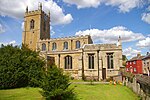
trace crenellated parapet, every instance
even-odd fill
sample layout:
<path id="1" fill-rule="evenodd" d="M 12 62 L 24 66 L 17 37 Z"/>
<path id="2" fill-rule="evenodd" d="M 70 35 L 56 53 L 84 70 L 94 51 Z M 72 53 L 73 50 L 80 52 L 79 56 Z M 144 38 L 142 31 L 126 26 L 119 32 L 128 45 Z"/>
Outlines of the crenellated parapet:
<path id="1" fill-rule="evenodd" d="M 68 40 L 66 41 L 70 40 L 74 40 L 83 39 L 92 38 L 88 35 L 84 35 L 86 36 L 80 35 L 82 36 L 74 36 L 62 37 L 58 38 L 44 39 L 40 39 L 39 42 L 46 42 L 50 41 L 48 42 L 57 41 L 63 41 Z"/>
<path id="2" fill-rule="evenodd" d="M 44 11 L 40 10 L 35 10 L 31 11 L 25 12 L 25 17 L 30 16 L 37 15 L 35 14 L 39 15 L 37 14 L 42 14 L 47 17 L 50 17 L 48 13 L 47 15 Z"/>
<path id="3" fill-rule="evenodd" d="M 47 42 L 51 40 L 52 39 L 47 39 L 49 38 L 45 39 L 40 39 L 39 42 Z"/>
<path id="4" fill-rule="evenodd" d="M 112 49 L 113 50 L 118 49 L 122 49 L 120 47 L 115 44 L 85 44 L 83 47 L 84 50 L 108 50 Z"/>
<path id="5" fill-rule="evenodd" d="M 44 39 L 40 39 L 38 42 L 38 43 L 40 46 L 41 49 L 43 44 L 44 45 L 45 44 L 47 48 L 47 50 L 52 51 L 63 51 L 63 50 L 67 51 L 70 50 L 74 50 L 81 49 L 81 47 L 85 44 L 91 44 L 93 43 L 91 37 L 89 35 L 83 36 L 84 35 L 80 36 L 72 36 L 64 37 L 56 38 Z M 66 42 L 67 44 L 67 49 L 64 49 L 64 46 Z M 55 50 L 54 49 L 55 45 L 56 46 Z"/>
<path id="6" fill-rule="evenodd" d="M 42 3 L 39 3 L 38 10 L 36 10 L 28 11 L 28 5 L 26 8 L 25 17 L 30 16 L 32 16 L 38 14 L 42 14 L 47 17 L 50 17 L 50 10 L 47 15 L 42 9 Z"/>

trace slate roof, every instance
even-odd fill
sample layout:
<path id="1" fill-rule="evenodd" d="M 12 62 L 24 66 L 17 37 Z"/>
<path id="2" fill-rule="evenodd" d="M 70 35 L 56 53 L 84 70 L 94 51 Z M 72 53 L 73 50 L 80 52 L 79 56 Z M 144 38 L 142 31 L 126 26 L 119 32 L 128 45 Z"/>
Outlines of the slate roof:
<path id="1" fill-rule="evenodd" d="M 136 78 L 138 82 L 146 85 L 150 86 L 150 77 L 148 76 L 140 75 L 142 76 L 138 75 L 137 74 Z"/>
<path id="2" fill-rule="evenodd" d="M 150 58 L 150 53 L 144 57 L 143 58 L 143 59 L 147 59 Z"/>
<path id="3" fill-rule="evenodd" d="M 145 57 L 143 56 L 138 56 L 134 57 L 127 61 L 132 61 L 141 60 Z"/>

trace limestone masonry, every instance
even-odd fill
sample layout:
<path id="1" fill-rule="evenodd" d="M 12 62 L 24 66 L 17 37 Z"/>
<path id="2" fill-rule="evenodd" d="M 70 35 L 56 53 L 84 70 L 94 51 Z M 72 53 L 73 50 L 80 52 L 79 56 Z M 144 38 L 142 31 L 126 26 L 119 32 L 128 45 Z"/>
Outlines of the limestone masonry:
<path id="1" fill-rule="evenodd" d="M 96 80 L 99 80 L 109 78 L 110 76 L 114 76 L 119 74 L 119 70 L 122 65 L 122 48 L 121 39 L 119 36 L 117 44 L 93 44 L 93 42 L 90 36 L 91 35 L 82 36 L 78 36 L 59 38 L 50 38 L 50 14 L 51 13 L 47 14 L 42 10 L 42 4 L 40 4 L 38 8 L 38 10 L 32 11 L 28 11 L 28 7 L 27 6 L 26 11 L 24 17 L 24 29 L 22 37 L 22 43 L 26 45 L 31 49 L 33 50 L 40 51 L 40 55 L 44 57 L 46 57 L 45 58 L 49 64 L 54 64 L 61 68 L 63 68 L 65 72 L 69 72 L 73 78 L 77 79 L 81 79 L 83 77 L 88 79 L 92 78 Z"/>

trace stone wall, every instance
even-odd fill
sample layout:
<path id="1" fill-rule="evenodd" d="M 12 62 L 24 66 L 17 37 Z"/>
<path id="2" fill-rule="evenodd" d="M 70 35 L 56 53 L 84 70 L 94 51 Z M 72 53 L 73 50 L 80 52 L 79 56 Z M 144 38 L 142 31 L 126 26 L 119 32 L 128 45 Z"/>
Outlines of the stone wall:
<path id="1" fill-rule="evenodd" d="M 45 39 L 41 40 L 38 41 L 38 45 L 41 52 L 42 48 L 42 44 L 45 43 L 46 45 L 46 49 L 48 52 L 52 52 L 65 51 L 77 50 L 81 49 L 81 46 L 82 48 L 84 44 L 92 44 L 93 43 L 90 36 L 88 35 L 84 36 L 74 36 L 70 37 L 58 38 Z M 64 49 L 64 42 L 67 42 L 68 44 L 68 49 Z M 76 48 L 76 42 L 79 41 L 80 43 L 80 48 Z M 56 48 L 57 49 L 53 50 L 52 46 L 53 48 L 53 43 L 56 43 Z"/>
<path id="2" fill-rule="evenodd" d="M 76 49 L 72 50 L 64 50 L 56 51 L 58 50 L 53 51 L 49 50 L 51 51 L 45 50 L 47 51 L 41 51 L 41 53 L 46 54 L 45 58 L 47 56 L 51 58 L 54 58 L 54 62 L 58 67 L 63 68 L 65 72 L 68 72 L 72 74 L 70 75 L 76 79 L 81 79 L 83 75 L 88 79 L 93 78 L 96 80 L 106 79 L 107 78 L 118 75 L 119 73 L 119 69 L 122 65 L 122 50 L 121 48 L 116 46 L 115 44 L 105 45 L 92 44 L 88 44 L 83 48 L 79 48 L 77 51 Z M 113 53 L 113 56 L 114 68 L 108 69 L 107 60 L 107 53 Z M 67 56 L 71 56 L 72 58 L 72 69 L 64 69 L 65 63 L 64 64 L 65 60 L 64 58 Z M 94 69 L 90 69 L 89 66 L 89 60 L 88 56 L 89 54 L 93 54 L 94 56 Z M 46 41 L 41 40 L 43 41 L 40 43 L 44 42 L 45 43 L 49 41 L 44 40 Z M 103 76 L 106 76 L 104 79 Z M 102 70 L 105 69 L 107 70 Z M 111 48 L 112 47 L 114 48 Z"/>
<path id="3" fill-rule="evenodd" d="M 50 21 L 50 15 L 48 15 L 43 11 L 41 10 L 43 9 L 41 9 L 33 11 L 25 12 L 24 19 L 24 27 L 22 35 L 22 43 L 26 45 L 27 46 L 32 50 L 37 50 L 37 44 L 38 46 L 37 42 L 41 39 L 49 39 L 50 37 L 50 27 L 49 29 L 50 25 L 49 23 Z M 31 20 L 34 20 L 34 27 L 35 28 L 31 29 L 30 24 L 31 26 Z M 46 23 L 46 27 L 45 25 L 46 30 L 44 30 L 44 21 Z"/>
<path id="4" fill-rule="evenodd" d="M 127 78 L 123 81 L 124 85 L 125 85 L 131 89 L 134 91 L 132 92 L 134 92 L 139 96 L 143 99 L 141 100 L 150 100 L 150 85 L 149 87 L 150 82 L 149 84 L 144 84 L 144 82 L 139 82 L 138 79 L 139 81 L 139 77 L 134 76 L 136 77 L 134 77 L 132 82 L 128 80 L 130 79 L 126 77 Z M 150 78 L 150 77 L 148 78 L 149 80 Z M 148 77 L 147 75 L 146 77 Z"/>
<path id="5" fill-rule="evenodd" d="M 146 58 L 148 59 L 145 59 L 142 61 L 143 65 L 143 72 L 144 74 L 148 74 L 148 71 L 150 74 L 150 69 L 149 65 L 150 67 L 150 58 Z M 149 67 L 149 69 L 147 68 Z"/>

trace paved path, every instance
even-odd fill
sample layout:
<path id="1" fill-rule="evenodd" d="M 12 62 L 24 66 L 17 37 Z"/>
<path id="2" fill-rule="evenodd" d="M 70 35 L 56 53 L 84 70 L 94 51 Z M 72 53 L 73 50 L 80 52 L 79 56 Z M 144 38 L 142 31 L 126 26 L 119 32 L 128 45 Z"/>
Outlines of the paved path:
<path id="1" fill-rule="evenodd" d="M 72 84 L 109 84 L 109 82 L 69 82 Z"/>

